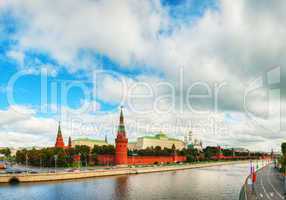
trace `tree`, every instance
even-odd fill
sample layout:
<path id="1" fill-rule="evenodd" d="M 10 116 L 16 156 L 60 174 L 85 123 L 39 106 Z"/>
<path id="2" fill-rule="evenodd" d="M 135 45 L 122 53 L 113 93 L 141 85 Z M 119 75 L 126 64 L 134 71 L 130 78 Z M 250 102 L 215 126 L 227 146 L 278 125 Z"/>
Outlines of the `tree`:
<path id="1" fill-rule="evenodd" d="M 280 157 L 279 161 L 282 167 L 281 169 L 284 173 L 285 172 L 286 166 L 286 142 L 285 142 L 281 144 L 281 150 L 283 155 Z"/>
<path id="2" fill-rule="evenodd" d="M 109 154 L 111 155 L 115 154 L 115 147 L 112 145 L 104 145 L 102 146 L 94 145 L 94 149 L 93 147 L 92 152 L 93 155 L 100 154 Z"/>
<path id="3" fill-rule="evenodd" d="M 5 148 L 3 149 L 2 150 L 1 148 L 0 153 L 5 155 L 5 157 L 10 157 L 11 156 L 11 152 L 9 148 Z"/>
<path id="4" fill-rule="evenodd" d="M 91 151 L 89 146 L 85 145 L 83 145 L 77 146 L 79 145 L 75 146 L 75 152 L 79 155 L 81 155 L 81 162 L 85 162 L 86 164 L 87 166 L 89 162 L 89 156 Z"/>
<path id="5" fill-rule="evenodd" d="M 281 144 L 281 150 L 283 155 L 285 156 L 286 154 L 286 142 L 285 142 Z"/>
<path id="6" fill-rule="evenodd" d="M 57 148 L 51 147 L 53 148 L 45 148 L 37 150 L 38 149 L 25 150 L 27 149 L 19 150 L 16 153 L 16 162 L 21 164 L 25 164 L 26 162 L 26 154 L 28 159 L 28 161 L 27 159 L 29 165 L 35 166 L 48 167 L 54 167 L 55 165 L 55 155 L 57 155 L 57 166 L 61 167 L 65 167 L 70 166 L 73 162 L 73 156 L 75 151 L 73 148 L 67 149 Z"/>
<path id="7" fill-rule="evenodd" d="M 205 159 L 210 160 L 214 157 L 213 156 L 217 155 L 219 152 L 217 148 L 218 147 L 211 147 L 209 146 L 204 149 Z"/>

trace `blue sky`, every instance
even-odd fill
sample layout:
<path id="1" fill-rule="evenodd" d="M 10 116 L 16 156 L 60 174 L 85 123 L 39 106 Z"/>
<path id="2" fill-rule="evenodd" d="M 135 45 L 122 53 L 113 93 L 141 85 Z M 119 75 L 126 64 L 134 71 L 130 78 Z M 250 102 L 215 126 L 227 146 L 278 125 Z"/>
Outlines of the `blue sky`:
<path id="1" fill-rule="evenodd" d="M 1 68 L 1 77 L 0 84 L 4 98 L 1 102 L 0 109 L 8 109 L 9 103 L 5 97 L 6 93 L 5 89 L 7 86 L 9 79 L 19 71 L 24 70 L 28 71 L 36 69 L 37 70 L 47 65 L 52 67 L 56 71 L 56 75 L 48 78 L 47 90 L 48 94 L 51 90 L 50 86 L 53 81 L 86 81 L 86 85 L 90 86 L 90 81 L 87 81 L 89 73 L 81 69 L 73 71 L 66 70 L 69 68 L 68 64 L 62 64 L 55 59 L 45 50 L 29 48 L 21 50 L 22 61 L 18 62 L 20 58 L 9 54 L 20 47 L 18 38 L 30 23 L 28 21 L 19 19 L 8 7 L 0 16 L 1 32 L 2 36 L 0 54 L 1 58 L 0 62 Z M 95 50 L 80 48 L 76 55 L 80 59 L 88 56 L 89 61 L 94 68 L 100 68 L 104 70 L 110 70 L 115 72 L 132 78 L 142 74 L 156 74 L 159 76 L 164 76 L 164 72 L 158 69 L 154 69 L 152 65 L 137 63 L 133 63 L 126 66 L 118 62 L 111 57 Z M 163 9 L 166 9 L 170 18 L 175 24 L 180 23 L 190 23 L 201 17 L 206 10 L 218 8 L 216 0 L 208 0 L 198 1 L 194 0 L 188 1 L 184 0 L 176 1 L 161 1 Z M 41 97 L 40 76 L 39 72 L 32 72 L 32 74 L 24 76 L 17 81 L 14 88 L 15 100 L 17 104 L 36 108 L 41 106 Z M 58 98 L 58 102 L 53 102 L 49 97 L 47 104 L 58 104 L 58 106 L 67 106 L 73 108 L 80 108 L 83 96 L 83 92 L 79 89 L 72 89 L 68 97 L 68 104 L 62 104 Z M 103 101 L 100 99 L 94 99 L 102 103 L 101 109 L 108 111 L 114 110 L 115 106 Z M 167 30 L 173 31 L 170 25 Z M 157 34 L 165 34 L 159 31 Z M 42 113 L 38 113 L 40 117 Z M 79 63 L 79 69 L 81 67 Z"/>
<path id="2" fill-rule="evenodd" d="M 277 13 L 283 14 L 280 8 L 283 3 L 269 5 L 264 1 L 257 10 L 252 3 L 243 0 L 233 3 L 223 0 L 153 0 L 141 2 L 125 1 L 120 4 L 114 1 L 90 1 L 86 0 L 82 2 L 63 0 L 52 5 L 43 0 L 38 2 L 13 0 L 0 5 L 0 109 L 3 119 L 0 119 L 0 146 L 24 146 L 53 144 L 58 120 L 63 121 L 64 136 L 102 138 L 106 135 L 112 141 L 116 132 L 118 113 L 118 106 L 124 105 L 129 128 L 130 139 L 135 140 L 138 136 L 154 134 L 161 130 L 173 137 L 182 139 L 188 130 L 197 128 L 196 121 L 200 120 L 209 125 L 208 119 L 215 118 L 218 124 L 223 124 L 221 129 L 216 132 L 197 130 L 195 135 L 209 145 L 219 144 L 239 147 L 269 149 L 283 139 L 283 131 L 276 126 L 277 120 L 262 121 L 252 118 L 253 123 L 249 125 L 242 97 L 246 84 L 275 65 L 284 65 L 284 60 L 276 52 L 283 51 L 282 43 L 284 30 L 281 26 Z M 202 95 L 209 91 L 214 91 L 215 84 L 227 83 L 218 98 L 219 105 L 215 107 L 214 95 L 209 99 L 195 99 L 190 102 L 201 111 L 209 111 L 202 114 L 188 109 L 187 92 L 190 85 L 203 81 L 202 88 L 197 88 L 196 93 Z M 250 94 L 249 109 L 260 119 L 265 111 L 261 109 L 265 103 L 264 95 L 256 99 Z M 129 101 L 132 95 L 143 95 L 145 99 L 148 92 L 146 84 L 152 89 L 153 97 L 145 100 L 138 98 L 131 105 Z M 173 98 L 158 99 L 171 92 L 170 84 L 174 88 Z M 259 17 L 267 18 L 265 26 L 257 21 Z M 94 82 L 94 74 L 100 71 L 104 73 Z M 270 41 L 268 50 L 260 42 L 266 40 Z M 180 72 L 183 68 L 184 79 L 180 88 Z M 271 30 L 280 30 L 274 41 Z M 75 119 L 81 121 L 79 127 L 73 129 Z M 133 108 L 138 108 L 149 112 L 143 113 Z M 130 90 L 135 88 L 139 90 L 129 94 Z M 126 83 L 126 88 L 122 89 L 122 82 Z M 9 87 L 16 76 L 15 84 Z M 161 86 L 160 82 L 169 83 Z M 265 92 L 265 87 L 258 94 Z M 266 8 L 273 7 L 271 12 Z M 183 125 L 176 122 L 184 121 Z M 89 108 L 83 108 L 86 103 Z M 44 76 L 45 70 L 49 74 Z M 206 84 L 210 90 L 205 89 Z M 9 99 L 12 93 L 13 99 Z"/>

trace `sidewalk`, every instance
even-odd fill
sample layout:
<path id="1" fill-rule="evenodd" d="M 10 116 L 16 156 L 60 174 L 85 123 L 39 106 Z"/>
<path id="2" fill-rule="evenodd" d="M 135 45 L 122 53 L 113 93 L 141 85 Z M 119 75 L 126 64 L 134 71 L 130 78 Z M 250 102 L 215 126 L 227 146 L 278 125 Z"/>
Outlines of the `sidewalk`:
<path id="1" fill-rule="evenodd" d="M 240 200 L 251 200 L 264 199 L 279 200 L 284 199 L 283 178 L 279 172 L 277 171 L 279 170 L 274 169 L 272 165 L 268 165 L 264 167 L 257 171 L 257 180 L 254 185 L 254 189 L 253 191 L 253 186 L 251 182 L 251 178 L 252 177 L 248 176 L 243 187 L 245 193 L 241 193 Z"/>

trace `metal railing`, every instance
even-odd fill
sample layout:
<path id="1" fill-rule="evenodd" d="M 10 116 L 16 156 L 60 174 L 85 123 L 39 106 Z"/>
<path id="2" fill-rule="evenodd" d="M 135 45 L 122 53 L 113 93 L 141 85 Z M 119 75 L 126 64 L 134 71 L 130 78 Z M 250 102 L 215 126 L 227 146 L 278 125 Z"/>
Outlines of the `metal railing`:
<path id="1" fill-rule="evenodd" d="M 247 185 L 247 182 L 250 177 L 250 175 L 246 178 L 245 182 L 240 191 L 239 198 L 239 200 L 247 200 L 248 199 L 247 196 L 247 187 L 246 189 Z"/>

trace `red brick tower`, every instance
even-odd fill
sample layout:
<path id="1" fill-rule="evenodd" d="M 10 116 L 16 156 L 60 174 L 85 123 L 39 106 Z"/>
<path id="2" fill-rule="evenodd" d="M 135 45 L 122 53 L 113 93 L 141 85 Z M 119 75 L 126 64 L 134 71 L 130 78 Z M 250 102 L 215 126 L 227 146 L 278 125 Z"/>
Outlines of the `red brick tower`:
<path id="1" fill-rule="evenodd" d="M 121 107 L 120 116 L 120 120 L 117 135 L 117 137 L 115 141 L 116 145 L 116 149 L 115 162 L 116 165 L 127 165 L 128 163 L 128 150 L 127 146 L 128 144 L 128 140 L 126 136 L 124 123 L 124 119 L 122 109 L 122 105 Z"/>
<path id="2" fill-rule="evenodd" d="M 55 146 L 57 148 L 65 148 L 65 147 L 61 131 L 60 122 L 59 123 L 58 130 Z"/>

